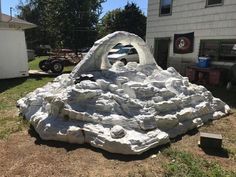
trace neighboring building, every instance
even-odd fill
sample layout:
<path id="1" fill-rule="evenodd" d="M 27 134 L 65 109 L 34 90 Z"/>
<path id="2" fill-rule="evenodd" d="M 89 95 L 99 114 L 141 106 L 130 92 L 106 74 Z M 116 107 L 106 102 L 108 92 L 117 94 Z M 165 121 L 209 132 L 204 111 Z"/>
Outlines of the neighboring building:
<path id="1" fill-rule="evenodd" d="M 156 59 L 158 64 L 164 68 L 171 66 L 175 67 L 180 73 L 185 74 L 186 66 L 196 63 L 198 56 L 210 56 L 212 60 L 212 64 L 224 67 L 229 67 L 236 62 L 236 0 L 149 0 L 148 7 L 147 29 L 146 40 Z M 190 50 L 182 53 L 174 52 L 174 47 L 182 47 L 189 42 L 193 42 L 193 51 L 191 51 L 191 45 L 187 44 Z M 185 41 L 186 38 L 174 38 L 175 34 L 183 34 L 185 33 L 191 33 L 194 34 L 193 41 L 189 40 Z"/>
<path id="2" fill-rule="evenodd" d="M 27 29 L 37 27 L 34 24 L 3 14 L 0 11 L 0 79 L 14 78 L 19 77 L 24 77 L 28 76 L 28 61 L 25 37 L 24 30 Z"/>

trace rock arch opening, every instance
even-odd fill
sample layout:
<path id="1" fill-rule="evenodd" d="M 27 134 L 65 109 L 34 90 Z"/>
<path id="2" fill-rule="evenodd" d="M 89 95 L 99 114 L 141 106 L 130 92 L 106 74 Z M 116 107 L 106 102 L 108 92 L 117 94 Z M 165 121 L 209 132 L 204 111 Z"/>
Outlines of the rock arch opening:
<path id="1" fill-rule="evenodd" d="M 92 71 L 99 70 L 106 70 L 110 68 L 111 66 L 109 62 L 107 57 L 109 52 L 113 47 L 119 43 L 127 43 L 131 45 L 136 49 L 139 56 L 139 61 L 140 65 L 155 64 L 156 64 L 155 60 L 148 47 L 146 43 L 138 36 L 134 34 L 122 31 L 118 31 L 111 34 L 95 42 L 94 46 L 92 47 L 85 57 L 74 69 L 71 74 L 72 77 L 77 77 L 78 75 Z"/>

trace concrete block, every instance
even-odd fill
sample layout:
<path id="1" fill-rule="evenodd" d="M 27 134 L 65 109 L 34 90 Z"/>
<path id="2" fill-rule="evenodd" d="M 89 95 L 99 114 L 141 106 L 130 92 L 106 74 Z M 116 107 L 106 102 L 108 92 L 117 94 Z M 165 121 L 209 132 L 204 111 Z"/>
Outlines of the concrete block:
<path id="1" fill-rule="evenodd" d="M 205 133 L 201 132 L 200 135 L 200 142 L 199 146 L 203 148 L 208 148 L 221 149 L 222 147 L 222 139 L 223 139 L 221 134 L 219 134 Z"/>

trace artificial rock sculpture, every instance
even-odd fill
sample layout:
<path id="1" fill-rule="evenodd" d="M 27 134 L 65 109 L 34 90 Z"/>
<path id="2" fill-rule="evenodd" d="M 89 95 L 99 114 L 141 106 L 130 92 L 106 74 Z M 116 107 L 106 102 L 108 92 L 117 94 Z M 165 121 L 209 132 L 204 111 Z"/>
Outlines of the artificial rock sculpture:
<path id="1" fill-rule="evenodd" d="M 81 144 L 86 143 L 113 153 L 130 154 L 140 154 L 151 148 L 168 143 L 170 139 L 202 125 L 209 120 L 217 119 L 229 113 L 230 109 L 226 104 L 219 99 L 213 97 L 211 93 L 202 86 L 198 86 L 189 82 L 187 78 L 183 77 L 172 68 L 163 70 L 155 64 L 155 61 L 144 41 L 136 35 L 125 32 L 116 32 L 97 41 L 85 57 L 82 62 L 75 67 L 71 74 L 67 74 L 59 76 L 52 82 L 41 88 L 39 88 L 18 101 L 18 105 L 22 114 L 29 120 L 42 139 L 49 140 L 55 140 Z M 128 63 L 125 67 L 122 62 L 118 62 L 111 66 L 107 59 L 108 51 L 119 42 L 124 42 L 132 44 L 137 50 L 140 58 L 140 63 Z"/>

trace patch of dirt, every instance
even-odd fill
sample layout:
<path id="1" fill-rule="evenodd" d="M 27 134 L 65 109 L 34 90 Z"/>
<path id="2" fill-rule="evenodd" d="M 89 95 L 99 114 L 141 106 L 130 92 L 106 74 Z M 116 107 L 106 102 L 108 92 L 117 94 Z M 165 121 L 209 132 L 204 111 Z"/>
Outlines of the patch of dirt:
<path id="1" fill-rule="evenodd" d="M 44 177 L 53 176 L 128 176 L 134 174 L 145 174 L 149 173 L 156 174 L 156 176 L 161 176 L 162 170 L 160 167 L 161 156 L 154 158 L 149 158 L 150 153 L 146 154 L 141 157 L 135 156 L 124 156 L 108 153 L 104 151 L 93 148 L 87 145 L 83 146 L 64 143 L 60 143 L 52 141 L 42 141 L 31 129 L 30 136 L 27 131 L 16 133 L 12 135 L 6 140 L 0 140 L 0 152 L 1 156 L 0 161 L 0 175 L 8 177 L 19 176 L 46 176 Z"/>
<path id="2" fill-rule="evenodd" d="M 26 130 L 13 134 L 6 140 L 0 140 L 0 176 L 8 177 L 21 176 L 43 177 L 54 176 L 58 177 L 71 176 L 79 176 L 83 177 L 90 176 L 157 176 L 163 176 L 164 172 L 162 166 L 163 163 L 168 162 L 168 160 L 162 153 L 158 153 L 160 149 L 158 148 L 152 150 L 140 156 L 126 156 L 113 154 L 105 152 L 106 151 L 96 149 L 88 145 L 78 145 L 49 141 L 42 141 L 32 129 L 28 131 Z M 188 134 L 175 140 L 171 145 L 174 148 L 181 151 L 187 151 L 213 162 L 217 162 L 224 168 L 230 170 L 236 170 L 236 165 L 235 154 L 228 153 L 229 150 L 235 149 L 236 145 L 236 116 L 232 115 L 220 120 L 210 123 L 199 130 L 203 132 L 222 133 L 224 140 L 224 145 L 225 151 L 221 153 L 210 154 L 205 152 L 197 146 L 199 135 L 198 131 L 192 131 Z M 156 158 L 152 158 L 153 154 L 157 154 Z"/>
<path id="3" fill-rule="evenodd" d="M 0 116 L 1 118 L 10 117 L 17 117 L 19 114 L 19 110 L 15 107 L 11 108 L 13 107 L 8 107 L 11 109 L 0 110 Z"/>

